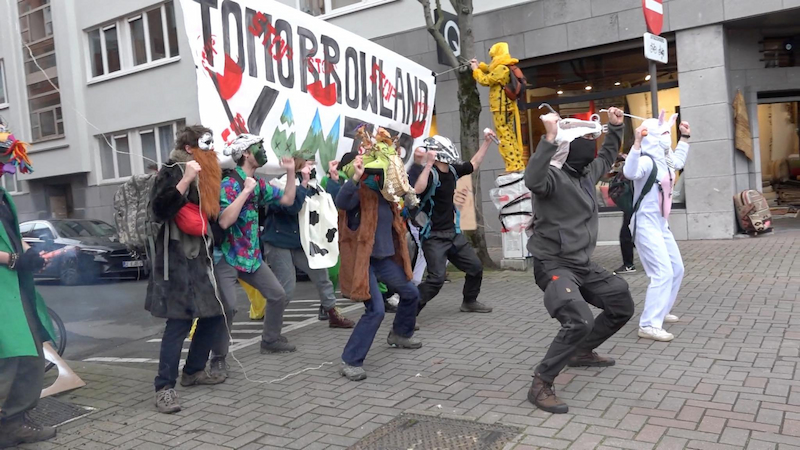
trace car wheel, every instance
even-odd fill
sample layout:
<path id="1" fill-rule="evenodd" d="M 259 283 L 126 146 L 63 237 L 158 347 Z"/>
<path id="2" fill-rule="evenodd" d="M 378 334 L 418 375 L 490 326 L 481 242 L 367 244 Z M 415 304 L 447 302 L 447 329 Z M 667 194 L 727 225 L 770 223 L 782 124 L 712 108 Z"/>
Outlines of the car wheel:
<path id="1" fill-rule="evenodd" d="M 72 258 L 64 261 L 61 266 L 60 273 L 60 279 L 63 285 L 74 286 L 79 284 L 82 282 L 82 278 L 80 274 L 78 264 L 76 259 Z"/>

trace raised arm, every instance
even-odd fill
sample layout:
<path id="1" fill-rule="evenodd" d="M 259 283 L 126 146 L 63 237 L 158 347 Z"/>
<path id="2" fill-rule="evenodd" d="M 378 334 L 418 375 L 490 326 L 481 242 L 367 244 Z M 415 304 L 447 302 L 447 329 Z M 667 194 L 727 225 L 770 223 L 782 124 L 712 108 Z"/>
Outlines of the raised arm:
<path id="1" fill-rule="evenodd" d="M 557 133 L 557 124 L 560 119 L 557 114 L 550 113 L 541 117 L 546 129 L 546 134 L 540 141 L 535 152 L 531 157 L 527 166 L 524 177 L 526 187 L 538 196 L 547 196 L 552 193 L 554 186 L 554 181 L 550 172 L 550 162 L 559 147 L 554 143 Z"/>
<path id="2" fill-rule="evenodd" d="M 607 173 L 608 173 L 616 160 L 620 150 L 624 127 L 623 125 L 613 125 L 609 124 L 607 133 L 605 140 L 597 157 L 589 164 L 587 173 L 594 185 Z"/>
<path id="3" fill-rule="evenodd" d="M 685 166 L 686 160 L 688 156 L 689 146 L 688 141 L 690 137 L 690 126 L 688 122 L 684 121 L 679 126 L 682 136 L 674 152 L 672 157 L 675 169 L 678 170 L 682 170 Z"/>
<path id="4" fill-rule="evenodd" d="M 353 164 L 355 172 L 352 180 L 348 180 L 342 187 L 336 197 L 335 202 L 338 209 L 349 211 L 353 210 L 359 207 L 360 203 L 360 198 L 358 192 L 359 186 L 360 188 L 359 182 L 364 173 L 364 168 L 363 157 L 360 155 L 354 159 Z"/>
<path id="5" fill-rule="evenodd" d="M 635 180 L 640 179 L 648 175 L 653 166 L 653 162 L 652 158 L 646 158 L 642 161 L 641 154 L 641 143 L 645 126 L 643 124 L 635 130 L 635 142 L 626 159 L 626 161 L 623 167 L 623 175 L 630 180 Z"/>
<path id="6" fill-rule="evenodd" d="M 478 151 L 473 157 L 470 161 L 472 164 L 474 170 L 478 170 L 486 154 L 492 140 L 491 136 L 495 136 L 495 133 L 491 130 L 487 130 L 488 132 L 484 133 L 484 140 L 481 146 Z"/>
<path id="7" fill-rule="evenodd" d="M 226 177 L 223 181 L 221 188 L 220 198 L 221 212 L 219 220 L 219 224 L 222 229 L 226 230 L 235 224 L 245 204 L 255 189 L 258 183 L 254 178 L 248 177 L 244 180 L 244 186 L 239 187 L 238 182 L 230 177 Z M 237 187 L 242 190 L 240 192 Z"/>
<path id="8" fill-rule="evenodd" d="M 488 68 L 484 71 L 482 67 L 474 68 L 473 71 L 473 77 L 478 83 L 484 86 L 489 86 L 498 84 L 503 85 L 507 84 L 509 80 L 510 72 L 509 68 L 504 65 L 499 65 L 489 73 Z"/>

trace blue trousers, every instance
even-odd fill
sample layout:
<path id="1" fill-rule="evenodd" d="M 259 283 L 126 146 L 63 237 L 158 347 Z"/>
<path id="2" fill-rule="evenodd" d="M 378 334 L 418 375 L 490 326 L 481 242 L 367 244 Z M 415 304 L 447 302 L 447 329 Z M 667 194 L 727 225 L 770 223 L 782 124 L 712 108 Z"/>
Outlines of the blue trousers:
<path id="1" fill-rule="evenodd" d="M 378 279 L 390 289 L 399 294 L 400 299 L 393 325 L 394 334 L 404 337 L 411 337 L 414 332 L 417 308 L 419 301 L 419 291 L 412 281 L 407 280 L 404 270 L 390 258 L 378 259 L 373 258 L 370 262 L 369 275 L 370 294 L 371 299 L 365 302 L 365 312 L 357 323 L 343 352 L 342 359 L 346 364 L 356 367 L 361 367 L 378 331 L 385 314 L 383 299 L 378 283 Z"/>

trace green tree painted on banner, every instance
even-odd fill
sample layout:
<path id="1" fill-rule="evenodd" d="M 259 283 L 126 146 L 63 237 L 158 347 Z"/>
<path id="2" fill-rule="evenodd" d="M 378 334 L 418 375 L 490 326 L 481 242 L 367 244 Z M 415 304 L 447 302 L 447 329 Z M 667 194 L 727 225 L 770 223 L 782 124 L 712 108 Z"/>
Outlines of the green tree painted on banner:
<path id="1" fill-rule="evenodd" d="M 296 141 L 294 127 L 294 120 L 289 100 L 287 100 L 284 110 L 280 117 L 280 123 L 276 128 L 273 134 L 271 142 L 272 150 L 279 159 L 285 156 L 294 156 L 296 152 Z"/>

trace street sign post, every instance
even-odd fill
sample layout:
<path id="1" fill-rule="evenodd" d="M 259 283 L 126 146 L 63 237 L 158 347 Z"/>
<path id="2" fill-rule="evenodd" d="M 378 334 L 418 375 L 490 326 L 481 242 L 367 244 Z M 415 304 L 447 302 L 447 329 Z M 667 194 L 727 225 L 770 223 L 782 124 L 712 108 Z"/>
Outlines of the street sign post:
<path id="1" fill-rule="evenodd" d="M 650 82 L 651 92 L 652 110 L 653 116 L 658 116 L 660 112 L 658 108 L 658 85 L 656 61 L 666 63 L 668 58 L 667 41 L 659 36 L 663 27 L 663 5 L 662 0 L 642 0 L 643 10 L 644 16 L 648 31 L 644 36 L 644 47 L 645 55 L 649 61 Z"/>

